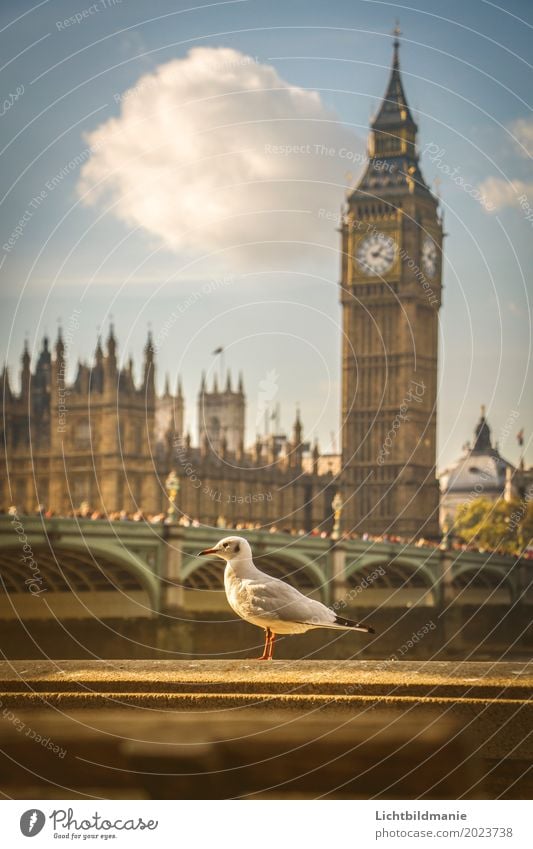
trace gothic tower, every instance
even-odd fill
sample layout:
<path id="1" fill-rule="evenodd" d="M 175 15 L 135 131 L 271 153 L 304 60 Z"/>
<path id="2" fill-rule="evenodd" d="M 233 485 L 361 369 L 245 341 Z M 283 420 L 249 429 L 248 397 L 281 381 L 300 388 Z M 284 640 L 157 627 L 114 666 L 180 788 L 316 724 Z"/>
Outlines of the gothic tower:
<path id="1" fill-rule="evenodd" d="M 198 397 L 198 415 L 199 443 L 207 445 L 210 451 L 221 456 L 223 443 L 227 452 L 234 454 L 238 452 L 245 439 L 245 400 L 242 375 L 239 375 L 237 389 L 232 389 L 231 373 L 227 372 L 225 388 L 219 389 L 218 379 L 215 373 L 212 391 L 207 390 L 205 375 L 203 376 L 200 391 Z"/>
<path id="2" fill-rule="evenodd" d="M 399 68 L 399 31 L 395 31 L 393 62 L 386 93 L 371 126 L 366 171 L 348 199 L 342 226 L 341 300 L 343 315 L 342 409 L 344 492 L 343 527 L 358 533 L 437 536 L 438 530 L 438 489 L 436 479 L 436 409 L 438 333 L 438 312 L 441 300 L 442 223 L 437 201 L 421 175 L 416 145 L 417 126 L 407 104 Z"/>

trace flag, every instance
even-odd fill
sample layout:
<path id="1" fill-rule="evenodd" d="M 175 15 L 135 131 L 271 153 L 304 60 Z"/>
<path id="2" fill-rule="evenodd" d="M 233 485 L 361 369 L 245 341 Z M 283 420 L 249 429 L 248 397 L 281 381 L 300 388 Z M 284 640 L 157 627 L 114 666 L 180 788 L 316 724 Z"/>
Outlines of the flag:
<path id="1" fill-rule="evenodd" d="M 222 346 L 221 346 L 217 348 L 211 354 L 215 356 L 221 354 L 223 351 L 224 350 Z"/>
<path id="2" fill-rule="evenodd" d="M 519 446 L 523 446 L 524 444 L 524 432 L 523 427 L 518 433 L 516 438 Z"/>

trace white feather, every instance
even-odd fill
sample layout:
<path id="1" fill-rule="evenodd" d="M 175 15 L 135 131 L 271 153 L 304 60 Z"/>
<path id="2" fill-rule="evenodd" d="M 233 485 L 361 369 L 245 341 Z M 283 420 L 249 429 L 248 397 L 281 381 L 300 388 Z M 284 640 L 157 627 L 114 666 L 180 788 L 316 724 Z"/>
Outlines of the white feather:
<path id="1" fill-rule="evenodd" d="M 344 630 L 354 630 L 354 625 L 344 625 L 337 622 L 335 612 L 320 602 L 309 598 L 290 585 L 259 570 L 254 564 L 250 547 L 246 540 L 236 537 L 230 537 L 218 544 L 224 553 L 224 544 L 228 545 L 224 582 L 227 599 L 234 612 L 243 619 L 264 629 L 269 628 L 274 634 L 291 634 L 302 633 L 314 628 L 330 628 Z M 233 555 L 232 548 L 238 548 Z M 362 631 L 368 630 L 361 626 Z"/>

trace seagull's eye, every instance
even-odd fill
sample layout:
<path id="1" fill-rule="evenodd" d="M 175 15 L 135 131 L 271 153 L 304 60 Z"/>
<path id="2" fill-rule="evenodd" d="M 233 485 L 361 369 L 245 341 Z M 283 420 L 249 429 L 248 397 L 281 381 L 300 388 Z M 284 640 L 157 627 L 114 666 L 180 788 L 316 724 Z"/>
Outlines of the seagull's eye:
<path id="1" fill-rule="evenodd" d="M 225 543 L 223 546 L 223 548 L 227 550 L 229 546 L 229 543 Z"/>

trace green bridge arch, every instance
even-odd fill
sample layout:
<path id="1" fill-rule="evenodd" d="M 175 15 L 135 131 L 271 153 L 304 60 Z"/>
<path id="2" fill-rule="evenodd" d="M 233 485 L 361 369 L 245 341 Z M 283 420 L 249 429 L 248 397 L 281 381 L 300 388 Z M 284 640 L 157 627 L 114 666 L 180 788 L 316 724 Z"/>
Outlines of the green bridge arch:
<path id="1" fill-rule="evenodd" d="M 55 557 L 66 569 L 71 555 L 73 580 L 83 580 L 85 570 L 96 569 L 111 579 L 120 570 L 146 593 L 152 615 L 184 607 L 186 590 L 217 586 L 222 589 L 223 564 L 209 567 L 206 560 L 198 557 L 199 550 L 213 546 L 222 536 L 242 533 L 251 544 L 257 564 L 266 571 L 282 578 L 329 605 L 346 595 L 347 589 L 360 576 L 382 567 L 387 571 L 393 591 L 404 585 L 430 593 L 434 605 L 442 604 L 446 593 L 463 577 L 471 573 L 481 578 L 473 583 L 482 591 L 482 576 L 501 582 L 514 601 L 523 597 L 530 580 L 526 562 L 517 563 L 512 558 L 466 551 L 454 552 L 359 540 L 339 541 L 306 536 L 294 537 L 280 533 L 226 531 L 213 528 L 186 528 L 176 525 L 61 519 L 44 520 L 34 516 L 19 516 L 23 536 L 15 532 L 11 516 L 0 516 L 0 567 L 15 585 L 22 578 L 14 573 L 22 550 L 21 539 L 26 540 L 37 559 Z M 202 570 L 210 572 L 203 585 L 200 579 Z"/>

